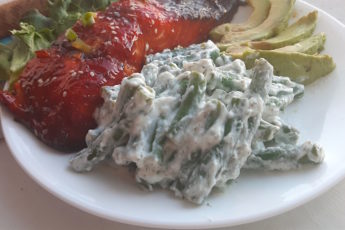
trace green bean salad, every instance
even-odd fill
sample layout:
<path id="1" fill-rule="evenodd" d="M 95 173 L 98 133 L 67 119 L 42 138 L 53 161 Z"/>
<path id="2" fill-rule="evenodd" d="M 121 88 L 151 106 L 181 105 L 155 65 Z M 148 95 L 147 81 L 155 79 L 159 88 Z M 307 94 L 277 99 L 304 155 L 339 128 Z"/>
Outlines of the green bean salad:
<path id="1" fill-rule="evenodd" d="M 247 70 L 245 64 L 239 60 L 233 60 L 228 56 L 221 54 L 216 45 L 210 41 L 185 48 L 179 48 L 148 56 L 146 63 L 141 72 L 124 79 L 121 85 L 103 88 L 104 105 L 96 111 L 95 115 L 98 125 L 96 129 L 90 130 L 86 138 L 88 147 L 75 155 L 69 164 L 77 172 L 89 172 L 102 162 L 113 161 L 117 165 L 126 166 L 131 165 L 135 166 L 135 180 L 149 190 L 159 187 L 173 191 L 175 195 L 197 204 L 202 204 L 215 187 L 223 187 L 240 176 L 240 170 L 290 170 L 298 168 L 305 164 L 317 164 L 323 161 L 324 155 L 323 149 L 311 142 L 299 143 L 299 131 L 281 119 L 280 114 L 285 108 L 304 93 L 304 86 L 296 83 L 287 78 L 273 75 L 273 67 L 264 59 L 257 60 L 252 70 Z"/>

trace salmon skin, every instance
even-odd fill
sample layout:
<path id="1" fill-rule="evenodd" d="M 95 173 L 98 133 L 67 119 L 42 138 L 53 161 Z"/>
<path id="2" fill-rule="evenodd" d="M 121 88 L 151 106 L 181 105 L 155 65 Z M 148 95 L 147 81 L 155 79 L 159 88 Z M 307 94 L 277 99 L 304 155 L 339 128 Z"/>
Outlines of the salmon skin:
<path id="1" fill-rule="evenodd" d="M 186 46 L 206 40 L 211 29 L 220 23 L 230 19 L 237 9 L 239 0 L 202 0 L 198 1 L 176 0 L 121 0 L 112 4 L 103 12 L 97 12 L 94 25 L 84 26 L 79 20 L 72 28 L 83 42 L 91 49 L 87 53 L 71 45 L 64 35 L 60 36 L 49 49 L 36 52 L 36 57 L 29 62 L 11 91 L 0 91 L 0 102 L 12 112 L 15 118 L 33 131 L 35 135 L 45 143 L 61 151 L 68 152 L 78 150 L 85 147 L 85 136 L 89 130 L 97 127 L 93 116 L 95 109 L 103 103 L 100 93 L 101 86 L 120 84 L 123 78 L 141 70 L 147 54 L 159 52 L 165 49 L 171 49 L 179 45 Z"/>

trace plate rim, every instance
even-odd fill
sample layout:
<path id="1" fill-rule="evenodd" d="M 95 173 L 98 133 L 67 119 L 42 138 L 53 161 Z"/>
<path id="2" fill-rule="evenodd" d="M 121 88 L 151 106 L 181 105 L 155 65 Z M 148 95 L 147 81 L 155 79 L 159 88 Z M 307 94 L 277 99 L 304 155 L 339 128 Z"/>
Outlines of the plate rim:
<path id="1" fill-rule="evenodd" d="M 81 203 L 73 199 L 62 189 L 59 188 L 46 181 L 34 171 L 29 168 L 19 157 L 16 153 L 16 143 L 9 136 L 5 130 L 6 126 L 5 118 L 3 120 L 3 115 L 10 112 L 4 110 L 4 108 L 0 105 L 0 114 L 2 130 L 7 145 L 11 153 L 15 160 L 30 178 L 51 194 L 64 202 L 85 212 L 108 220 L 130 225 L 135 226 L 154 228 L 162 228 L 166 229 L 170 228 L 179 229 L 192 229 L 196 228 L 201 229 L 209 229 L 235 226 L 252 223 L 258 221 L 270 218 L 284 213 L 296 208 L 309 202 L 321 195 L 337 184 L 345 178 L 345 168 L 339 173 L 332 178 L 332 180 L 327 180 L 323 187 L 318 187 L 316 192 L 311 194 L 307 193 L 277 209 L 273 209 L 250 217 L 245 217 L 241 218 L 236 221 L 201 221 L 189 222 L 186 224 L 178 224 L 171 222 L 172 223 L 165 221 L 152 223 L 148 221 L 118 216 L 117 217 L 105 213 L 101 210 L 89 205 L 85 202 Z M 308 7 L 316 10 L 320 12 L 336 23 L 344 29 L 342 32 L 345 33 L 345 25 L 336 18 L 324 10 L 313 5 L 303 0 L 299 0 L 297 1 Z"/>

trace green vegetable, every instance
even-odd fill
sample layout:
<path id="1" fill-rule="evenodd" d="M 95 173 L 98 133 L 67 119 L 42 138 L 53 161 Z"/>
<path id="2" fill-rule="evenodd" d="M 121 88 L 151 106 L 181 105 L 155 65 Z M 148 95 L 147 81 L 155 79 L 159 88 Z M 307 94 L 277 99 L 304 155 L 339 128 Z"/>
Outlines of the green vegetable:
<path id="1" fill-rule="evenodd" d="M 55 23 L 53 19 L 45 16 L 46 15 L 41 14 L 37 9 L 35 9 L 30 11 L 22 18 L 22 22 L 28 23 L 29 24 L 33 26 L 38 30 L 41 30 L 47 28 L 53 28 Z"/>
<path id="2" fill-rule="evenodd" d="M 304 91 L 303 86 L 293 82 L 288 78 L 273 76 L 272 66 L 262 59 L 256 61 L 254 69 L 247 72 L 242 62 L 238 60 L 232 61 L 216 54 L 212 48 L 216 46 L 210 41 L 201 45 L 194 45 L 185 49 L 180 48 L 158 54 L 148 56 L 148 62 L 140 74 L 136 73 L 122 82 L 121 86 L 109 87 L 104 88 L 102 93 L 105 103 L 95 117 L 99 124 L 98 128 L 89 132 L 87 138 L 88 147 L 71 160 L 71 168 L 78 172 L 89 171 L 104 160 L 112 158 L 117 165 L 135 165 L 135 180 L 150 190 L 158 187 L 171 190 L 177 195 L 198 204 L 202 203 L 214 187 L 222 187 L 239 177 L 241 167 L 256 169 L 283 170 L 293 169 L 307 163 L 317 164 L 323 161 L 323 149 L 309 142 L 296 146 L 299 131 L 284 123 L 279 116 L 282 110 Z M 189 57 L 190 62 L 182 60 Z"/>
<path id="3" fill-rule="evenodd" d="M 260 125 L 256 133 L 255 138 L 256 141 L 261 141 L 265 142 L 270 141 L 274 138 L 274 135 L 278 132 L 280 127 L 279 127 L 276 125 L 270 123 L 264 120 L 263 119 L 260 123 Z"/>
<path id="4" fill-rule="evenodd" d="M 84 27 L 85 25 L 85 27 L 93 25 L 95 22 L 95 18 L 97 14 L 93 12 L 88 12 L 84 14 L 81 18 L 81 20 Z"/>
<path id="5" fill-rule="evenodd" d="M 22 19 L 22 23 L 20 25 L 20 29 L 11 31 L 12 35 L 12 41 L 7 45 L 0 45 L 0 80 L 7 80 L 11 83 L 16 81 L 21 71 L 29 60 L 35 56 L 35 51 L 47 48 L 50 46 L 53 41 L 67 29 L 74 25 L 77 20 L 84 14 L 84 16 L 80 19 L 85 21 L 87 25 L 92 24 L 94 20 L 93 13 L 86 13 L 92 11 L 97 11 L 105 9 L 111 2 L 114 2 L 118 0 L 90 0 L 86 1 L 80 0 L 48 0 L 48 8 L 47 10 L 49 17 L 43 15 L 37 10 L 32 10 Z M 79 42 L 74 44 L 84 50 L 88 50 L 87 47 Z"/>
<path id="6" fill-rule="evenodd" d="M 216 109 L 213 111 L 211 111 L 206 121 L 205 126 L 205 130 L 209 130 L 211 126 L 215 124 L 216 121 L 219 117 L 221 113 L 222 106 L 222 102 L 218 100 L 215 100 L 211 102 L 216 104 Z"/>
<path id="7" fill-rule="evenodd" d="M 70 28 L 71 29 L 67 29 L 65 35 L 66 38 L 71 42 L 76 41 L 78 37 L 78 36 L 74 30 Z"/>
<path id="8" fill-rule="evenodd" d="M 20 23 L 20 30 L 15 30 L 11 31 L 13 38 L 11 42 L 7 45 L 0 45 L 0 58 L 1 62 L 0 67 L 0 80 L 8 80 L 12 83 L 17 80 L 20 72 L 25 66 L 30 59 L 34 57 L 34 53 L 35 51 L 49 47 L 53 36 L 49 29 L 42 29 L 38 32 L 35 27 L 26 23 Z"/>
<path id="9" fill-rule="evenodd" d="M 87 44 L 82 40 L 78 38 L 76 40 L 71 43 L 74 48 L 79 50 L 85 53 L 91 53 L 92 51 L 92 47 Z"/>
<path id="10" fill-rule="evenodd" d="M 248 159 L 244 167 L 246 169 L 254 169 L 277 170 L 289 170 L 298 168 L 305 164 L 318 164 L 323 161 L 324 157 L 324 153 L 322 148 L 315 144 L 309 142 L 305 142 L 304 144 L 296 146 L 297 145 L 282 145 L 270 147 L 258 151 L 254 150 L 252 154 Z"/>
<path id="11" fill-rule="evenodd" d="M 206 82 L 204 76 L 197 72 L 193 72 L 190 76 L 189 89 L 183 97 L 183 99 L 175 117 L 170 127 L 170 131 L 174 133 L 177 132 L 178 126 L 179 121 L 183 119 L 183 117 L 187 116 L 200 102 L 205 93 L 206 87 Z"/>
<path id="12" fill-rule="evenodd" d="M 90 144 L 90 148 L 85 149 L 79 153 L 75 158 L 83 162 L 83 164 L 77 164 L 73 166 L 77 171 L 86 169 L 89 170 L 96 164 L 102 161 L 111 154 L 116 146 L 121 146 L 127 143 L 135 140 L 129 138 L 128 130 L 123 127 L 119 127 L 115 125 L 118 120 L 115 120 L 106 131 L 99 134 Z M 133 120 L 138 116 L 132 116 L 133 111 L 136 114 L 144 113 L 150 110 L 155 95 L 153 90 L 145 85 L 145 82 L 136 76 L 133 76 L 124 80 L 121 85 L 125 90 L 122 90 L 118 96 L 117 105 L 115 109 L 117 112 L 117 119 L 124 119 Z M 131 106 L 135 109 L 125 109 Z"/>
<path id="13" fill-rule="evenodd" d="M 65 37 L 66 37 L 68 41 L 70 41 L 72 46 L 76 49 L 80 50 L 85 53 L 90 53 L 92 51 L 92 47 L 91 47 L 83 41 L 84 40 L 79 39 L 77 34 L 73 29 L 69 28 L 70 29 L 67 29 L 65 33 Z"/>

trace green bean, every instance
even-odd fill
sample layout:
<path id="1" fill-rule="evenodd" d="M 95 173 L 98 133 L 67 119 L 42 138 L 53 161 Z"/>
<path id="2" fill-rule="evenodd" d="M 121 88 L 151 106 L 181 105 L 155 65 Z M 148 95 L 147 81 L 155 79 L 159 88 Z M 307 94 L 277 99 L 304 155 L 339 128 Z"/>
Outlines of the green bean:
<path id="1" fill-rule="evenodd" d="M 211 126 L 215 124 L 216 120 L 219 118 L 221 111 L 222 107 L 222 103 L 218 100 L 212 100 L 211 103 L 216 103 L 216 109 L 210 112 L 209 116 L 207 118 L 205 124 L 205 130 L 207 131 Z"/>
<path id="2" fill-rule="evenodd" d="M 178 123 L 186 116 L 190 114 L 193 109 L 198 105 L 205 94 L 206 86 L 206 82 L 204 76 L 201 74 L 196 72 L 192 72 L 190 76 L 189 83 L 189 85 L 186 92 L 183 96 L 180 107 L 179 108 L 170 126 L 169 131 L 170 132 L 176 133 L 178 128 Z"/>
<path id="3" fill-rule="evenodd" d="M 137 117 L 139 112 L 148 111 L 151 107 L 154 96 L 154 92 L 150 88 L 145 85 L 145 82 L 140 80 L 140 76 L 136 76 L 124 80 L 118 98 L 116 109 L 118 111 L 118 115 L 115 121 L 107 128 L 102 131 L 98 137 L 94 139 L 87 148 L 78 153 L 71 161 L 71 165 L 75 170 L 80 172 L 92 170 L 93 167 L 98 164 L 111 155 L 115 147 L 126 144 L 131 139 L 126 128 L 121 126 L 121 123 L 116 123 L 121 119 L 127 120 L 129 122 Z M 128 115 L 126 108 L 127 106 L 133 107 Z M 134 117 L 130 114 L 136 111 Z"/>
<path id="4" fill-rule="evenodd" d="M 273 68 L 267 61 L 263 59 L 258 59 L 260 60 L 256 60 L 255 65 L 253 69 L 253 72 L 252 81 L 249 87 L 249 91 L 252 93 L 255 93 L 259 95 L 265 100 L 267 97 L 271 83 L 272 83 L 273 75 Z"/>
<path id="5" fill-rule="evenodd" d="M 318 163 L 322 161 L 323 151 L 319 147 L 308 142 L 297 147 L 298 131 L 284 123 L 279 116 L 282 110 L 303 93 L 304 87 L 286 78 L 273 76 L 272 66 L 263 59 L 257 61 L 253 70 L 246 70 L 244 64 L 238 60 L 231 62 L 229 57 L 220 54 L 218 49 L 213 50 L 214 46 L 209 42 L 202 45 L 197 45 L 173 51 L 165 51 L 161 54 L 151 55 L 146 59 L 151 62 L 143 68 L 142 74 L 135 74 L 122 82 L 121 87 L 104 93 L 105 103 L 100 112 L 100 127 L 88 133 L 94 138 L 88 142 L 88 149 L 81 151 L 72 162 L 72 167 L 78 171 L 89 171 L 97 164 L 111 156 L 118 166 L 132 164 L 136 166 L 135 179 L 147 188 L 152 189 L 158 186 L 171 189 L 178 195 L 196 203 L 201 203 L 214 187 L 226 186 L 228 181 L 233 181 L 239 176 L 241 168 L 253 169 L 286 170 L 298 167 L 306 163 Z"/>
<path id="6" fill-rule="evenodd" d="M 324 151 L 318 145 L 307 142 L 302 145 L 298 146 L 294 145 L 282 145 L 256 150 L 251 154 L 246 163 L 244 167 L 246 169 L 254 169 L 277 170 L 288 170 L 295 169 L 300 167 L 304 164 L 318 164 L 322 162 L 324 157 Z"/>
<path id="7" fill-rule="evenodd" d="M 261 120 L 260 124 L 257 131 L 255 135 L 255 141 L 260 141 L 264 142 L 271 141 L 274 137 L 276 133 L 280 130 L 280 127 L 276 125 L 274 125 L 264 120 Z"/>

